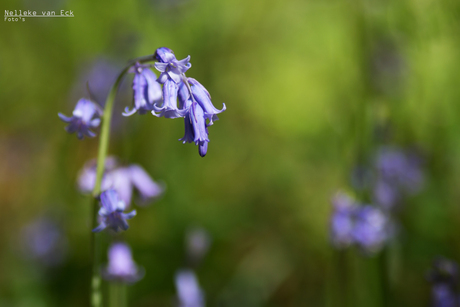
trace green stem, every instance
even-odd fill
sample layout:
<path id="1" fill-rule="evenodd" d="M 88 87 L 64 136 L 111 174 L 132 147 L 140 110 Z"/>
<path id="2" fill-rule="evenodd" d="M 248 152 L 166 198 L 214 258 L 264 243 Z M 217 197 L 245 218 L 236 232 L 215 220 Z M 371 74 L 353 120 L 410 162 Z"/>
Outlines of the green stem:
<path id="1" fill-rule="evenodd" d="M 98 209 L 98 202 L 96 199 L 101 192 L 101 184 L 104 171 L 105 161 L 107 155 L 109 142 L 111 121 L 114 102 L 118 88 L 125 74 L 132 65 L 137 62 L 144 62 L 151 61 L 155 58 L 151 55 L 142 57 L 130 61 L 126 67 L 121 71 L 112 87 L 106 100 L 102 117 L 102 125 L 100 133 L 99 145 L 97 161 L 97 168 L 95 185 L 92 194 L 95 199 L 91 210 L 92 218 L 92 229 L 96 228 L 98 223 L 97 215 Z M 92 262 L 93 266 L 92 270 L 91 289 L 91 307 L 102 307 L 101 278 L 99 272 L 99 264 L 98 237 L 96 233 L 92 232 L 91 235 Z"/>
<path id="2" fill-rule="evenodd" d="M 127 287 L 124 283 L 116 281 L 109 283 L 109 307 L 127 307 Z"/>
<path id="3" fill-rule="evenodd" d="M 92 307 L 98 307 L 102 306 L 102 294 L 100 289 L 101 285 L 101 279 L 99 274 L 98 265 L 99 267 L 98 261 L 99 257 L 98 240 L 96 233 L 92 232 L 91 235 L 92 272 L 91 285 L 91 297 L 90 299 Z M 92 229 L 94 229 L 97 225 L 98 202 L 95 197 L 92 203 Z"/>
<path id="4" fill-rule="evenodd" d="M 119 305 L 121 307 L 126 307 L 128 306 L 127 301 L 127 288 L 126 284 L 124 284 L 120 283 L 119 288 L 119 300 L 120 298 Z"/>

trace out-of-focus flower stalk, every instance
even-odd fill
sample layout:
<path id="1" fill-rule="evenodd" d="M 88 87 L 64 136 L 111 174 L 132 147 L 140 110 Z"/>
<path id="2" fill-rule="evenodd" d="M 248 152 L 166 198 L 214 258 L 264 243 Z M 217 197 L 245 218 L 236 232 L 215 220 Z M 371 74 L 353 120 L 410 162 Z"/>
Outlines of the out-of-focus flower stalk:
<path id="1" fill-rule="evenodd" d="M 99 210 L 97 199 L 101 191 L 101 185 L 105 162 L 107 156 L 110 133 L 110 128 L 112 116 L 113 106 L 116 94 L 120 84 L 124 76 L 130 67 L 137 62 L 141 63 L 147 61 L 151 61 L 154 59 L 152 55 L 141 57 L 129 62 L 127 66 L 121 71 L 112 87 L 111 88 L 106 101 L 102 118 L 102 125 L 100 134 L 97 163 L 97 169 L 95 185 L 92 194 L 94 198 L 92 206 L 91 218 L 92 220 L 92 229 L 96 228 L 98 224 L 98 208 Z M 98 237 L 96 233 L 91 232 L 92 268 L 91 291 L 91 297 L 90 299 L 92 307 L 102 307 L 101 279 L 99 268 L 99 262 Z"/>
<path id="2" fill-rule="evenodd" d="M 121 282 L 110 282 L 109 285 L 109 306 L 112 307 L 127 307 L 127 285 Z"/>

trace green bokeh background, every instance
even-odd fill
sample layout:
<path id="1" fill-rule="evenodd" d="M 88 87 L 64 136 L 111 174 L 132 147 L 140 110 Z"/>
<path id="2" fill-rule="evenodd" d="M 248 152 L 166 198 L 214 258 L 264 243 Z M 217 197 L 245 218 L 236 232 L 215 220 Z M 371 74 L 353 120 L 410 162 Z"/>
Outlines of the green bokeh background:
<path id="1" fill-rule="evenodd" d="M 124 82 L 125 94 L 119 96 L 109 152 L 125 161 L 140 164 L 155 178 L 168 184 L 165 196 L 148 208 L 140 208 L 123 237 L 132 246 L 136 262 L 147 270 L 145 278 L 129 288 L 129 306 L 172 306 L 175 294 L 174 274 L 184 263 L 184 233 L 192 226 L 206 227 L 212 238 L 211 250 L 197 272 L 209 306 L 384 306 L 380 266 L 382 256 L 367 258 L 352 250 L 339 259 L 329 244 L 328 229 L 331 196 L 339 189 L 350 189 L 350 170 L 383 144 L 417 148 L 424 155 L 426 180 L 423 192 L 407 200 L 401 215 L 401 230 L 392 287 L 393 306 L 428 306 L 430 289 L 424 276 L 434 256 L 441 255 L 460 261 L 460 189 L 460 2 L 447 0 L 376 0 L 368 1 L 322 0 L 272 0 L 79 1 L 2 1 L 1 10 L 72 10 L 75 18 L 28 18 L 23 22 L 1 22 L 0 47 L 0 306 L 87 306 L 90 270 L 90 199 L 76 191 L 76 175 L 85 162 L 97 156 L 98 139 L 80 140 L 64 132 L 64 124 L 57 117 L 58 111 L 69 115 L 76 101 L 74 86 L 85 67 L 100 57 L 123 66 L 129 59 L 150 54 L 162 45 L 173 49 L 179 59 L 191 54 L 192 67 L 186 74 L 199 80 L 211 93 L 216 108 L 226 103 L 227 109 L 209 130 L 211 140 L 206 158 L 199 157 L 196 146 L 177 141 L 183 134 L 183 120 L 159 119 L 149 115 L 122 118 L 119 114 L 124 106 L 131 104 L 129 81 Z M 51 216 L 60 222 L 68 241 L 67 257 L 59 267 L 47 268 L 21 255 L 21 229 L 39 216 Z M 346 298 L 339 291 L 345 282 Z M 385 137 L 376 136 L 383 127 Z M 111 237 L 103 236 L 106 245 Z"/>

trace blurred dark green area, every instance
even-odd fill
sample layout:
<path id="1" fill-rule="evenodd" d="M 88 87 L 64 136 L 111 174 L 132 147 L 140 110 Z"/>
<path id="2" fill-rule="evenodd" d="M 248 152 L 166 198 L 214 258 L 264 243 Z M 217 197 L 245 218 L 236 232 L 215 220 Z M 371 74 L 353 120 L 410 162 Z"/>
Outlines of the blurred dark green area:
<path id="1" fill-rule="evenodd" d="M 73 10 L 75 18 L 26 18 L 25 22 L 3 22 L 0 39 L 0 306 L 87 306 L 90 268 L 90 198 L 76 191 L 76 177 L 84 162 L 97 156 L 98 139 L 78 140 L 64 131 L 65 124 L 56 117 L 59 111 L 69 116 L 78 97 L 75 82 L 94 61 L 102 58 L 121 67 L 130 59 L 152 53 L 161 45 L 173 49 L 179 59 L 191 54 L 192 67 L 186 74 L 199 80 L 211 93 L 214 105 L 220 109 L 224 101 L 228 108 L 209 130 L 211 140 L 206 158 L 200 158 L 196 145 L 179 143 L 184 129 L 182 120 L 159 119 L 149 115 L 122 118 L 121 109 L 132 104 L 129 79 L 125 80 L 119 97 L 111 136 L 110 153 L 128 162 L 141 164 L 155 179 L 167 183 L 166 196 L 148 208 L 140 208 L 123 237 L 133 248 L 135 262 L 147 269 L 145 278 L 129 288 L 129 306 L 172 306 L 175 297 L 174 272 L 184 265 L 184 233 L 191 225 L 206 227 L 212 238 L 211 250 L 197 272 L 209 306 L 337 306 L 340 285 L 345 277 L 329 242 L 328 225 L 331 208 L 329 199 L 337 189 L 350 189 L 350 169 L 383 144 L 418 148 L 425 160 L 426 183 L 423 192 L 407 201 L 402 213 L 398 266 L 392 289 L 395 306 L 428 306 L 430 289 L 424 275 L 435 255 L 443 255 L 460 262 L 460 85 L 460 1 L 407 0 L 342 1 L 199 0 L 115 1 L 2 1 L 2 10 Z M 68 249 L 64 262 L 50 269 L 25 257 L 21 251 L 21 230 L 39 216 L 51 216 L 59 222 L 67 238 Z M 384 306 L 380 282 L 379 257 L 367 258 L 352 250 L 345 257 L 348 264 L 347 283 L 349 306 Z M 103 234 L 104 250 L 111 238 Z"/>

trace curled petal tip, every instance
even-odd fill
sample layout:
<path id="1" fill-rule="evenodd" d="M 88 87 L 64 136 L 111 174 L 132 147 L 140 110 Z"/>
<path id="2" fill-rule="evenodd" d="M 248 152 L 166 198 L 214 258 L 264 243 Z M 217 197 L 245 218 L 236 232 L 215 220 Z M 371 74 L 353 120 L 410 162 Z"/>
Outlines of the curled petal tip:
<path id="1" fill-rule="evenodd" d="M 73 119 L 70 117 L 68 117 L 62 114 L 63 113 L 58 113 L 58 117 L 63 121 L 68 123 Z"/>
<path id="2" fill-rule="evenodd" d="M 93 229 L 92 231 L 93 233 L 97 233 L 103 231 L 106 227 L 106 225 L 104 224 L 100 224 L 100 225 Z"/>
<path id="3" fill-rule="evenodd" d="M 126 107 L 123 113 L 121 114 L 126 117 L 133 115 L 135 113 L 136 113 L 137 110 L 134 107 L 130 112 L 129 107 Z"/>
<path id="4" fill-rule="evenodd" d="M 95 133 L 89 130 L 87 130 L 86 133 L 87 136 L 91 138 L 93 138 L 97 135 Z"/>

